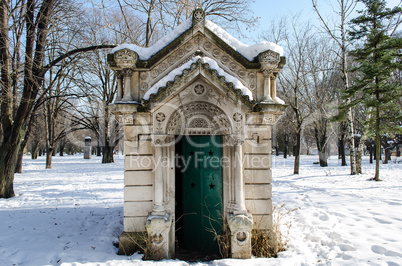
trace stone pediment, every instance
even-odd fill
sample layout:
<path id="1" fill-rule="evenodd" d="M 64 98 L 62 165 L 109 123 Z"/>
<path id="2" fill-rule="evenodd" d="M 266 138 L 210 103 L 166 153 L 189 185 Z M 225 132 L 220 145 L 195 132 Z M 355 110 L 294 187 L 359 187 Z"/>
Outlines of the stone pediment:
<path id="1" fill-rule="evenodd" d="M 276 95 L 276 80 L 285 63 L 285 59 L 282 55 L 282 48 L 274 44 L 266 42 L 250 46 L 242 43 L 212 22 L 205 19 L 205 13 L 201 10 L 195 10 L 192 18 L 184 22 L 169 34 L 162 38 L 153 46 L 144 48 L 135 45 L 125 44 L 116 47 L 108 56 L 108 62 L 111 68 L 115 70 L 118 77 L 118 93 L 115 103 L 119 105 L 126 103 L 135 103 L 139 110 L 149 110 L 160 102 L 165 102 L 184 86 L 186 82 L 190 82 L 198 76 L 202 76 L 207 79 L 235 101 L 239 101 L 253 109 L 256 104 L 284 104 Z M 197 62 L 198 58 L 202 60 Z"/>
<path id="2" fill-rule="evenodd" d="M 172 71 L 175 75 L 168 76 L 161 80 L 157 83 L 145 93 L 142 104 L 146 108 L 152 108 L 151 106 L 156 104 L 162 101 L 166 101 L 170 98 L 174 97 L 176 94 L 180 93 L 180 89 L 184 88 L 188 84 L 201 76 L 208 80 L 216 86 L 222 89 L 224 94 L 235 101 L 240 101 L 244 104 L 251 107 L 255 104 L 251 91 L 247 88 L 235 77 L 228 74 L 223 70 L 218 68 L 216 61 L 210 58 L 197 56 L 193 58 L 194 59 L 176 70 L 179 71 Z M 204 92 L 199 89 L 195 94 L 204 94 Z"/>
<path id="3" fill-rule="evenodd" d="M 285 59 L 282 55 L 282 48 L 272 43 L 265 42 L 249 46 L 242 43 L 230 35 L 224 30 L 212 22 L 205 19 L 205 13 L 201 10 L 195 10 L 192 18 L 185 21 L 173 31 L 169 34 L 150 47 L 145 48 L 130 44 L 123 44 L 116 47 L 112 51 L 108 56 L 108 63 L 113 69 L 118 70 L 122 68 L 118 61 L 119 54 L 118 51 L 125 50 L 133 52 L 137 55 L 138 59 L 132 67 L 148 69 L 152 68 L 157 64 L 164 59 L 174 51 L 181 49 L 188 49 L 187 44 L 188 40 L 197 35 L 201 35 L 210 41 L 205 43 L 204 50 L 208 50 L 208 46 L 210 47 L 215 46 L 233 58 L 236 62 L 240 64 L 245 68 L 252 69 L 256 69 L 260 68 L 259 54 L 267 51 L 271 51 L 278 54 L 282 61 L 276 66 L 281 69 L 285 63 Z M 195 39 L 195 44 L 198 42 Z"/>

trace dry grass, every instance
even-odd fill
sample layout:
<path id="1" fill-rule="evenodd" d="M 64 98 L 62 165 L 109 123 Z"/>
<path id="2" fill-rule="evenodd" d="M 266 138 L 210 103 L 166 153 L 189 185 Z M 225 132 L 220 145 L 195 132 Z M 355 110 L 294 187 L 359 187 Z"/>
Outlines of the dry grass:
<path id="1" fill-rule="evenodd" d="M 252 230 L 252 254 L 257 257 L 264 257 L 268 258 L 273 257 L 277 257 L 278 252 L 286 250 L 286 246 L 287 240 L 291 226 L 291 223 L 286 223 L 282 220 L 286 215 L 295 210 L 295 209 L 287 211 L 284 207 L 284 203 L 280 207 L 274 206 L 273 211 L 273 230 Z M 286 227 L 286 232 L 281 232 L 281 228 Z"/>

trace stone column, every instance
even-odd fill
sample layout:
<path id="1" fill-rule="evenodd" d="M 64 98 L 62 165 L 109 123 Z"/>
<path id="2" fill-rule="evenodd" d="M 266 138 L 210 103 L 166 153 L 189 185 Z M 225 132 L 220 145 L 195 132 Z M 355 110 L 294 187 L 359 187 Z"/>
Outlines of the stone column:
<path id="1" fill-rule="evenodd" d="M 152 215 L 165 215 L 166 213 L 165 209 L 163 205 L 163 183 L 163 178 L 162 157 L 163 143 L 164 143 L 162 138 L 159 138 L 154 140 L 154 144 L 155 150 L 154 148 L 155 172 L 154 195 L 154 209 L 153 207 Z"/>
<path id="2" fill-rule="evenodd" d="M 133 73 L 133 70 L 129 69 L 125 69 L 123 70 L 124 80 L 124 95 L 122 99 L 124 101 L 131 101 L 133 100 L 131 94 L 131 77 Z"/>
<path id="3" fill-rule="evenodd" d="M 272 70 L 270 69 L 264 69 L 262 72 L 262 73 L 264 77 L 264 89 L 263 102 L 272 102 L 273 100 L 271 96 L 271 82 Z"/>
<path id="4" fill-rule="evenodd" d="M 155 171 L 154 194 L 154 207 L 151 214 L 148 217 L 145 226 L 148 234 L 147 255 L 149 259 L 156 260 L 166 259 L 172 257 L 171 250 L 174 250 L 170 245 L 175 242 L 170 241 L 170 232 L 172 224 L 172 220 L 171 215 L 167 213 L 163 205 L 163 196 L 164 192 L 162 160 L 162 152 L 164 144 L 164 136 L 159 136 L 153 140 L 154 146 L 154 167 Z"/>
<path id="5" fill-rule="evenodd" d="M 231 257 L 233 258 L 246 259 L 251 257 L 251 233 L 253 225 L 253 219 L 251 214 L 247 212 L 245 205 L 244 189 L 243 170 L 243 154 L 242 147 L 244 140 L 238 138 L 234 140 L 235 164 L 234 174 L 235 182 L 235 208 L 232 214 L 228 218 L 228 223 L 231 233 Z"/>
<path id="6" fill-rule="evenodd" d="M 273 101 L 274 99 L 274 102 L 276 97 L 277 99 L 276 90 L 276 83 L 277 73 L 273 73 L 275 74 L 271 75 L 270 80 L 271 78 L 271 95 Z"/>
<path id="7" fill-rule="evenodd" d="M 117 81 L 117 96 L 116 101 L 120 101 L 122 99 L 123 93 L 123 88 L 122 84 L 123 80 L 123 76 L 122 71 L 116 71 Z"/>
<path id="8" fill-rule="evenodd" d="M 244 191 L 243 168 L 243 161 L 242 146 L 244 142 L 244 141 L 240 139 L 239 139 L 234 140 L 235 163 L 234 175 L 235 179 L 235 207 L 234 214 L 243 214 L 247 213 L 247 211 L 245 205 Z"/>

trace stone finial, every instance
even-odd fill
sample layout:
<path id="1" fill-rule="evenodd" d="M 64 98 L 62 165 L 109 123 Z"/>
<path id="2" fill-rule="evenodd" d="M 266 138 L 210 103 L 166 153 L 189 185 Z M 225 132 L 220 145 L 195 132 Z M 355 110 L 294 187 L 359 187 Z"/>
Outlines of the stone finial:
<path id="1" fill-rule="evenodd" d="M 261 65 L 261 68 L 265 69 L 268 68 L 278 68 L 278 67 L 280 60 L 280 54 L 270 50 L 263 52 L 258 55 L 258 58 Z"/>
<path id="2" fill-rule="evenodd" d="M 114 58 L 115 62 L 118 67 L 123 69 L 130 68 L 135 68 L 136 63 L 138 59 L 138 54 L 135 52 L 128 49 L 123 49 L 115 52 L 115 54 Z"/>
<path id="3" fill-rule="evenodd" d="M 205 11 L 202 9 L 195 9 L 193 12 L 193 27 L 196 26 L 202 25 L 203 26 L 205 22 Z"/>

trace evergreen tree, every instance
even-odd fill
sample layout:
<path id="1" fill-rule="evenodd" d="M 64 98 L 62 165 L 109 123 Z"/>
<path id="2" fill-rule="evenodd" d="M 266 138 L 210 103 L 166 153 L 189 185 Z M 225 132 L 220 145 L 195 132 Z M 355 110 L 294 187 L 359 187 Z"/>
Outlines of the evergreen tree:
<path id="1" fill-rule="evenodd" d="M 349 33 L 351 39 L 357 41 L 357 48 L 350 53 L 359 65 L 353 71 L 358 72 L 352 86 L 348 90 L 345 97 L 357 96 L 351 105 L 362 104 L 370 111 L 369 119 L 366 123 L 370 131 L 374 133 L 376 146 L 376 167 L 374 180 L 380 181 L 379 172 L 380 148 L 381 134 L 398 131 L 402 129 L 394 126 L 397 121 L 401 119 L 401 111 L 395 106 L 395 102 L 402 97 L 402 89 L 401 84 L 395 85 L 391 78 L 400 67 L 400 63 L 402 44 L 402 38 L 393 36 L 393 33 L 400 22 L 394 20 L 402 14 L 402 10 L 400 7 L 386 8 L 386 1 L 382 0 L 358 0 L 365 5 L 365 10 L 359 11 L 359 16 L 351 20 L 351 29 Z"/>

